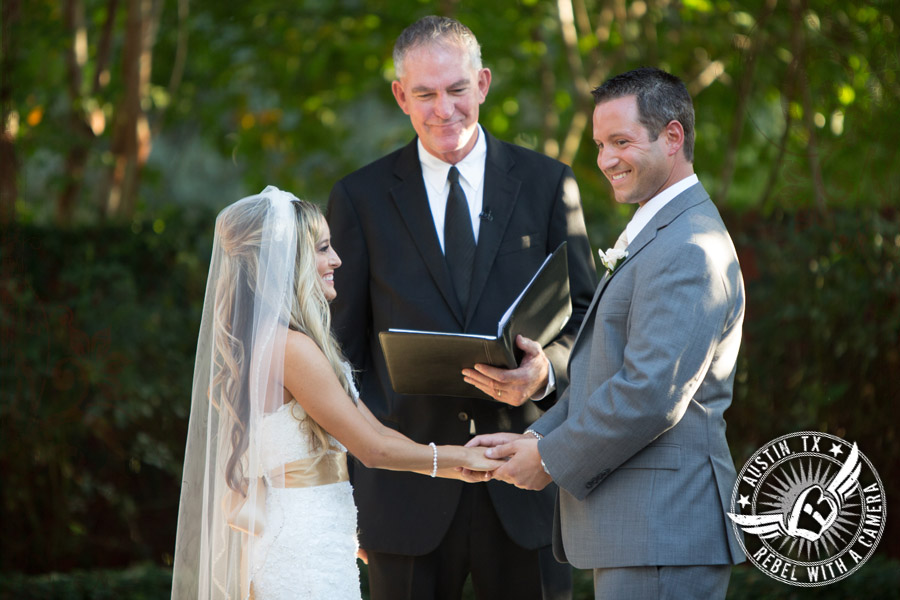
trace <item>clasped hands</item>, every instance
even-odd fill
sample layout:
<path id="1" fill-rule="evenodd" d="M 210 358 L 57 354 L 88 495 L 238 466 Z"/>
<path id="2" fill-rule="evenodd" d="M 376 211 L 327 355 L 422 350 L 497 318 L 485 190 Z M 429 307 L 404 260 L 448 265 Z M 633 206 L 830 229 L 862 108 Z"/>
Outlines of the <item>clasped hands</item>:
<path id="1" fill-rule="evenodd" d="M 492 479 L 498 479 L 524 489 L 535 490 L 543 489 L 551 480 L 541 467 L 541 460 L 537 447 L 537 441 L 534 437 L 511 433 L 494 433 L 475 437 L 465 445 L 470 448 L 485 447 L 484 456 L 489 459 L 505 461 L 500 466 L 488 471 L 458 467 L 460 479 L 471 482 L 481 482 Z M 472 369 L 464 369 L 462 373 L 466 382 L 476 387 L 496 400 L 514 406 L 519 406 L 529 401 L 547 388 L 550 367 L 549 362 L 540 344 L 519 334 L 516 338 L 516 344 L 525 353 L 517 369 L 503 369 L 479 363 Z"/>
<path id="2" fill-rule="evenodd" d="M 538 440 L 530 435 L 502 432 L 476 436 L 466 444 L 466 448 L 485 447 L 484 456 L 489 459 L 505 461 L 492 471 L 480 471 L 463 468 L 458 468 L 460 478 L 468 482 L 483 482 L 494 478 L 527 490 L 541 490 L 551 482 L 551 477 L 544 471 L 537 445 Z"/>

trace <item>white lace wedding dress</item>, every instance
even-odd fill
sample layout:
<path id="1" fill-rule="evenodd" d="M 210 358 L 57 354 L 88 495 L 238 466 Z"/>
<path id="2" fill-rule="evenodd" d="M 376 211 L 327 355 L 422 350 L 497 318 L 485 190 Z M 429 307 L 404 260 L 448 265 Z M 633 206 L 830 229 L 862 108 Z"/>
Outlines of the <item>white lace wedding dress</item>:
<path id="1" fill-rule="evenodd" d="M 312 487 L 288 488 L 267 487 L 266 524 L 263 536 L 254 547 L 250 557 L 250 572 L 254 600 L 308 599 L 313 600 L 360 600 L 361 596 L 356 554 L 358 548 L 356 511 L 350 482 L 345 481 Z M 296 460 L 311 457 L 308 420 L 297 421 L 306 414 L 301 406 L 293 400 L 263 418 L 262 430 L 263 440 L 262 461 L 265 472 Z M 331 438 L 333 446 L 343 452 L 347 451 L 337 440 Z M 354 390 L 354 400 L 359 394 Z"/>

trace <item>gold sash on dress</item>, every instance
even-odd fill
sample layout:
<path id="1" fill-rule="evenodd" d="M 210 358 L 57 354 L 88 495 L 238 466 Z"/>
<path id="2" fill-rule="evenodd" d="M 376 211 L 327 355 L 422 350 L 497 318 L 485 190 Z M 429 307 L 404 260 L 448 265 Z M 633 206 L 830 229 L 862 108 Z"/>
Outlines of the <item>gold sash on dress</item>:
<path id="1" fill-rule="evenodd" d="M 320 456 L 293 461 L 268 472 L 269 485 L 275 488 L 299 488 L 312 487 L 348 481 L 349 477 L 345 452 L 332 448 L 333 452 L 327 452 Z M 265 523 L 266 482 L 262 476 L 257 481 L 255 498 L 251 499 L 231 490 L 223 499 L 223 507 L 228 525 L 236 530 L 256 536 L 262 535 Z M 256 517 L 252 532 L 250 526 L 252 517 Z"/>

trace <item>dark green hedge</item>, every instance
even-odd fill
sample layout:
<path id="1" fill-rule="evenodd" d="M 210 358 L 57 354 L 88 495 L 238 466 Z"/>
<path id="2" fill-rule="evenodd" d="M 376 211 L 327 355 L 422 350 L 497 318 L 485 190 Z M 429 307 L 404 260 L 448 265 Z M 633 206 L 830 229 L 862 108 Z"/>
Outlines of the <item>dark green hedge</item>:
<path id="1" fill-rule="evenodd" d="M 152 222 L 121 228 L 109 227 L 69 230 L 28 227 L 0 231 L 0 419 L 2 482 L 0 493 L 4 539 L 0 553 L 0 571 L 36 573 L 125 566 L 145 561 L 164 566 L 171 562 L 194 351 L 211 241 L 213 214 L 170 213 Z M 891 515 L 900 495 L 900 441 L 893 407 L 900 395 L 900 215 L 895 211 L 835 211 L 826 219 L 805 215 L 725 214 L 739 252 L 747 285 L 748 308 L 734 404 L 726 416 L 734 460 L 740 465 L 766 441 L 795 430 L 820 430 L 857 442 L 885 481 Z M 900 536 L 891 517 L 878 553 L 900 556 Z"/>
<path id="2" fill-rule="evenodd" d="M 164 562 L 172 549 L 196 339 L 210 250 L 213 215 L 174 214 L 155 222 L 126 228 L 105 227 L 77 230 L 25 228 L 1 232 L 0 327 L 3 343 L 0 364 L 0 405 L 3 541 L 0 568 L 34 572 L 127 565 L 139 561 Z"/>
<path id="3" fill-rule="evenodd" d="M 121 570 L 78 570 L 63 574 L 55 573 L 38 575 L 6 574 L 0 577 L 0 599 L 35 600 L 161 600 L 170 598 L 172 571 L 150 563 Z"/>
<path id="4" fill-rule="evenodd" d="M 62 600 L 162 600 L 170 598 L 171 570 L 154 565 L 145 564 L 122 570 L 77 571 L 66 574 L 50 574 L 31 576 L 16 574 L 0 576 L 0 599 L 35 600 L 57 599 Z M 819 600 L 843 600 L 851 598 L 870 600 L 890 600 L 900 598 L 900 563 L 876 556 L 846 580 L 820 588 L 805 589 L 790 586 L 774 580 L 747 564 L 733 568 L 727 599 L 732 600 L 800 600 L 808 598 Z M 591 571 L 575 571 L 573 600 L 589 600 L 594 597 Z M 365 570 L 363 566 L 363 598 L 368 598 Z M 468 586 L 464 593 L 463 599 L 475 598 Z"/>
<path id="5" fill-rule="evenodd" d="M 738 249 L 747 288 L 748 303 L 733 406 L 726 414 L 728 437 L 734 460 L 739 467 L 763 444 L 784 434 L 806 430 L 826 432 L 856 443 L 878 472 L 887 492 L 888 515 L 897 515 L 900 497 L 900 424 L 894 408 L 900 398 L 900 212 L 893 208 L 880 211 L 834 211 L 826 218 L 807 213 L 767 217 L 727 215 L 728 223 Z M 890 517 L 878 551 L 900 557 L 900 526 Z"/>
<path id="6" fill-rule="evenodd" d="M 854 573 L 842 581 L 816 588 L 802 588 L 788 585 L 770 578 L 751 565 L 746 563 L 733 568 L 727 596 L 727 600 L 802 600 L 806 599 L 825 600 L 893 600 L 900 599 L 900 562 L 879 556 L 875 556 Z"/>

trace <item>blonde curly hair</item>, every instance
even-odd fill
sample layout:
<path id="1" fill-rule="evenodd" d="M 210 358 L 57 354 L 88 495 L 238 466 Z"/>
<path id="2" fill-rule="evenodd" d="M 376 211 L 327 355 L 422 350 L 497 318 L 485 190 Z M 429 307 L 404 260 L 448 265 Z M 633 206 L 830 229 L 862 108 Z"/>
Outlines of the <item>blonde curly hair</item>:
<path id="1" fill-rule="evenodd" d="M 215 287 L 214 364 L 210 398 L 220 410 L 228 411 L 234 423 L 230 432 L 231 452 L 226 468 L 226 479 L 229 487 L 242 493 L 246 490 L 242 461 L 248 447 L 249 397 L 247 393 L 251 342 L 248 338 L 252 328 L 253 314 L 245 308 L 253 304 L 259 270 L 259 257 L 265 219 L 269 201 L 265 199 L 258 202 L 239 202 L 222 211 L 216 223 L 216 232 L 223 251 L 223 262 Z M 293 277 L 294 292 L 283 306 L 269 308 L 282 312 L 283 322 L 289 323 L 290 329 L 301 332 L 310 337 L 323 352 L 346 392 L 351 394 L 351 384 L 343 368 L 344 357 L 331 330 L 331 313 L 316 268 L 316 246 L 325 223 L 323 215 L 317 206 L 304 200 L 291 200 L 296 213 L 297 253 Z M 314 421 L 305 415 L 311 435 L 313 450 L 323 455 L 329 447 L 329 435 Z"/>

